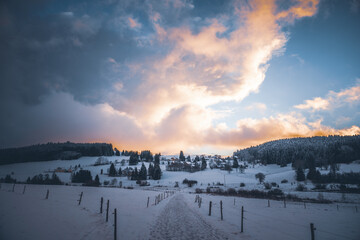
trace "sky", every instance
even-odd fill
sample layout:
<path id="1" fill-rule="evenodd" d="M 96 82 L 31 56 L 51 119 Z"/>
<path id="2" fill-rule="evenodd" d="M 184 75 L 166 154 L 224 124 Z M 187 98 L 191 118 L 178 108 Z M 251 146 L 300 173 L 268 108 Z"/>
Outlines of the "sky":
<path id="1" fill-rule="evenodd" d="M 192 0 L 149 0 L 57 1 L 33 0 L 25 1 L 12 0 L 0 2 L 0 148 L 14 147 L 51 142 L 110 142 L 119 149 L 148 150 L 165 154 L 178 153 L 181 149 L 187 154 L 215 154 L 230 155 L 236 150 L 272 140 L 295 137 L 360 134 L 360 1 L 322 0 Z"/>

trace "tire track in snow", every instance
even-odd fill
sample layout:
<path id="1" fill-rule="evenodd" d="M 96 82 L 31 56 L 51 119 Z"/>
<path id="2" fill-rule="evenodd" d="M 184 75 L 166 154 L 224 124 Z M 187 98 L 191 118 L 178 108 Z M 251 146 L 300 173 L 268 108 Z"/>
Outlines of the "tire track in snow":
<path id="1" fill-rule="evenodd" d="M 188 239 L 199 239 L 214 240 L 227 239 L 226 234 L 215 229 L 209 224 L 196 212 L 191 209 L 187 204 L 185 200 L 181 194 L 177 194 L 170 200 L 163 210 L 159 216 L 157 220 L 156 225 L 154 225 L 150 234 L 150 239 L 152 240 L 179 239 L 183 240 Z"/>

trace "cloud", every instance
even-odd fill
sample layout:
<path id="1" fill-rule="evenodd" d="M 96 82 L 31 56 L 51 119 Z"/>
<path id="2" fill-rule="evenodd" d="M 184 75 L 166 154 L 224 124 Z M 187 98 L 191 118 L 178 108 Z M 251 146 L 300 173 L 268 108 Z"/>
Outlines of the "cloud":
<path id="1" fill-rule="evenodd" d="M 360 86 L 358 83 L 357 85 L 347 89 L 342 90 L 338 92 L 331 91 L 328 93 L 326 98 L 317 97 L 311 100 L 305 100 L 304 104 L 297 105 L 293 107 L 303 110 L 309 110 L 313 112 L 321 110 L 329 110 L 342 107 L 342 106 L 352 104 L 358 104 L 360 101 Z"/>
<path id="2" fill-rule="evenodd" d="M 252 105 L 246 107 L 246 110 L 255 110 L 262 111 L 262 112 L 266 110 L 267 108 L 266 104 L 262 103 L 255 103 L 251 104 Z"/>
<path id="3" fill-rule="evenodd" d="M 297 1 L 288 8 L 279 10 L 276 1 L 226 1 L 199 9 L 199 2 L 165 1 L 133 1 L 105 2 L 92 5 L 75 4 L 64 9 L 71 9 L 71 14 L 61 9 L 55 15 L 46 11 L 51 5 L 50 1 L 41 2 L 39 8 L 26 8 L 6 2 L 7 9 L 6 24 L 1 24 L 0 31 L 4 44 L 0 45 L 0 109 L 4 116 L 1 120 L 0 129 L 2 133 L 0 144 L 12 146 L 51 141 L 101 141 L 112 142 L 121 149 L 150 149 L 154 151 L 176 152 L 180 149 L 199 149 L 205 146 L 216 148 L 235 148 L 259 143 L 263 141 L 294 136 L 306 136 L 337 133 L 341 134 L 358 132 L 358 127 L 337 130 L 322 125 L 321 121 L 310 123 L 301 115 L 286 114 L 260 119 L 239 119 L 236 128 L 230 128 L 220 119 L 222 115 L 214 110 L 214 104 L 239 101 L 258 91 L 263 82 L 271 59 L 284 52 L 288 37 L 283 27 L 303 17 L 313 16 L 317 10 L 318 1 Z M 350 89 L 337 93 L 328 93 L 331 97 L 343 102 L 358 101 L 358 89 Z M 321 98 L 304 103 L 303 109 L 318 102 L 329 100 Z M 266 104 L 256 103 L 248 108 L 266 110 Z"/>
<path id="4" fill-rule="evenodd" d="M 131 17 L 128 17 L 128 22 L 130 27 L 136 29 L 140 29 L 142 25 L 135 19 Z"/>

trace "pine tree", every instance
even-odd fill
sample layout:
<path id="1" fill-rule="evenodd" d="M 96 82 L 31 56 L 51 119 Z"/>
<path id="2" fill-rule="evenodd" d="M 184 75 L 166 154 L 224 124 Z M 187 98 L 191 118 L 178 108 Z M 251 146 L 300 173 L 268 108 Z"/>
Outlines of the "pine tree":
<path id="1" fill-rule="evenodd" d="M 207 163 L 205 159 L 205 158 L 202 157 L 202 159 L 201 170 L 202 170 L 206 169 L 207 165 Z"/>
<path id="2" fill-rule="evenodd" d="M 162 175 L 161 170 L 161 169 L 159 164 L 155 164 L 154 168 L 153 177 L 154 180 L 158 180 L 161 179 L 161 173 Z"/>
<path id="3" fill-rule="evenodd" d="M 200 160 L 200 159 L 198 155 L 195 157 L 195 162 L 201 161 Z"/>
<path id="4" fill-rule="evenodd" d="M 145 163 L 143 163 L 140 170 L 139 174 L 139 178 L 137 179 L 142 180 L 146 180 L 147 178 L 147 170 L 144 164 Z"/>
<path id="5" fill-rule="evenodd" d="M 155 154 L 155 158 L 154 163 L 156 164 L 160 164 L 160 158 L 161 154 L 159 153 L 160 154 Z"/>
<path id="6" fill-rule="evenodd" d="M 180 151 L 179 160 L 184 161 L 185 161 L 185 157 L 183 151 Z"/>
<path id="7" fill-rule="evenodd" d="M 118 173 L 119 176 L 122 176 L 122 168 L 120 166 Z"/>
<path id="8" fill-rule="evenodd" d="M 305 179 L 305 175 L 303 169 L 300 167 L 299 167 L 296 172 L 296 180 L 299 181 L 304 181 Z"/>
<path id="9" fill-rule="evenodd" d="M 100 186 L 101 184 L 99 178 L 99 177 L 97 174 L 94 180 L 94 185 L 96 186 Z"/>
<path id="10" fill-rule="evenodd" d="M 139 176 L 138 171 L 136 166 L 135 169 L 131 177 L 131 180 L 138 180 Z"/>
<path id="11" fill-rule="evenodd" d="M 114 164 L 112 163 L 110 167 L 109 174 L 109 176 L 115 176 L 116 174 L 116 170 Z"/>
<path id="12" fill-rule="evenodd" d="M 132 153 L 130 156 L 129 163 L 129 165 L 137 165 L 139 160 L 139 157 L 137 151 L 136 153 Z"/>
<path id="13" fill-rule="evenodd" d="M 154 167 L 150 162 L 148 170 L 148 174 L 152 179 L 154 172 Z"/>
<path id="14" fill-rule="evenodd" d="M 234 168 L 238 168 L 239 166 L 238 162 L 236 158 L 234 158 L 233 165 L 232 167 Z"/>

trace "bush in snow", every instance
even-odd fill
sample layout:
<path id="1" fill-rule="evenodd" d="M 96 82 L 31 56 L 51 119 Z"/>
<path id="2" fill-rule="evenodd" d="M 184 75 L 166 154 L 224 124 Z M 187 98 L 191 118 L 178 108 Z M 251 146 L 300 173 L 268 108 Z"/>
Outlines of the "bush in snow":
<path id="1" fill-rule="evenodd" d="M 245 183 L 240 183 L 240 187 L 245 187 Z"/>
<path id="2" fill-rule="evenodd" d="M 307 189 L 305 185 L 303 184 L 298 184 L 296 188 L 296 191 L 306 191 Z"/>
<path id="3" fill-rule="evenodd" d="M 272 187 L 273 186 L 269 183 L 268 182 L 264 183 L 264 185 L 265 189 L 270 190 Z"/>
<path id="4" fill-rule="evenodd" d="M 288 183 L 288 180 L 286 179 L 284 179 L 280 182 L 283 183 Z"/>

